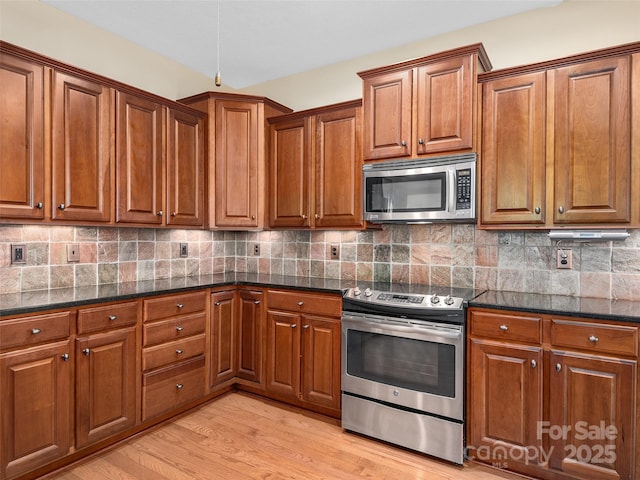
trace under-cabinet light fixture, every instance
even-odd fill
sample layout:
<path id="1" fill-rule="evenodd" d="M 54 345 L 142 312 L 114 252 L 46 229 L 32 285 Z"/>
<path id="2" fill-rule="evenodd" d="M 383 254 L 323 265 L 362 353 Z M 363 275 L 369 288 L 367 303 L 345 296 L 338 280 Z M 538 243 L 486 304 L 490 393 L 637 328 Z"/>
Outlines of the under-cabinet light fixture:
<path id="1" fill-rule="evenodd" d="M 631 235 L 626 230 L 551 230 L 548 234 L 549 238 L 553 240 L 566 240 L 580 242 L 595 242 L 618 241 L 623 241 Z"/>

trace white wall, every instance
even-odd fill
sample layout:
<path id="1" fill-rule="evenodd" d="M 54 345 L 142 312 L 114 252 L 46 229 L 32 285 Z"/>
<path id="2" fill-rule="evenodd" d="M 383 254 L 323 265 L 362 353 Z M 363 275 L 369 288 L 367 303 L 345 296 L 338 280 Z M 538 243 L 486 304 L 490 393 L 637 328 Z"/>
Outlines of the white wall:
<path id="1" fill-rule="evenodd" d="M 640 0 L 567 0 L 557 6 L 533 11 L 468 28 L 401 47 L 250 87 L 242 92 L 265 96 L 298 110 L 359 98 L 361 94 L 361 81 L 356 72 L 477 42 L 483 43 L 495 69 L 546 60 L 640 40 Z M 175 99 L 212 89 L 212 79 L 79 20 L 38 1 L 30 0 L 14 1 L 0 0 L 0 37 L 4 40 L 71 64 L 121 81 L 168 98 Z"/>

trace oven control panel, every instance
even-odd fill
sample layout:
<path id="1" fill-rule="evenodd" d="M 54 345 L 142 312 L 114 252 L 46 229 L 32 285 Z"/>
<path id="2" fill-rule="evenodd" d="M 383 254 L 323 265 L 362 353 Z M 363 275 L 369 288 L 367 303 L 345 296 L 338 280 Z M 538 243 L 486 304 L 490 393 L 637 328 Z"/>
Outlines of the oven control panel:
<path id="1" fill-rule="evenodd" d="M 383 291 L 373 290 L 369 288 L 362 290 L 358 287 L 347 289 L 344 295 L 343 299 L 349 302 L 353 302 L 362 304 L 388 306 L 390 309 L 392 306 L 415 309 L 462 310 L 463 306 L 463 298 L 447 295 L 440 296 L 437 293 L 425 295 L 399 293 Z"/>

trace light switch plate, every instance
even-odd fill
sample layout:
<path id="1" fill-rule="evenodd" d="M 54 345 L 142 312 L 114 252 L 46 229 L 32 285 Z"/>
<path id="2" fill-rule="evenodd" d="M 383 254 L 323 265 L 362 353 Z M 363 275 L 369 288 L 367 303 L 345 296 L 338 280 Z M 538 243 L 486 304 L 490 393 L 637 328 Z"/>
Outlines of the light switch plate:
<path id="1" fill-rule="evenodd" d="M 68 263 L 75 262 L 79 262 L 80 260 L 79 245 L 76 243 L 72 244 L 67 244 L 67 261 Z"/>
<path id="2" fill-rule="evenodd" d="M 180 257 L 186 258 L 187 256 L 188 258 L 188 243 L 180 243 Z"/>
<path id="3" fill-rule="evenodd" d="M 26 260 L 27 252 L 25 244 L 11 244 L 11 264 L 25 264 Z"/>

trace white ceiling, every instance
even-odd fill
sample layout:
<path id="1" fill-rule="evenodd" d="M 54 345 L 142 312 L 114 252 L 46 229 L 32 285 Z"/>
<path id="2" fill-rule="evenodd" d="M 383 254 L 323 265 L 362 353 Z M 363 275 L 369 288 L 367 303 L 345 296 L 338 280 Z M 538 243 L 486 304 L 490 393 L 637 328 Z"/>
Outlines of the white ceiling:
<path id="1" fill-rule="evenodd" d="M 220 0 L 219 5 L 217 0 L 41 0 L 48 4 L 213 78 L 217 69 L 217 11 L 220 10 L 220 67 L 223 83 L 232 88 L 238 89 L 392 48 L 510 15 L 558 4 L 561 0 Z"/>

